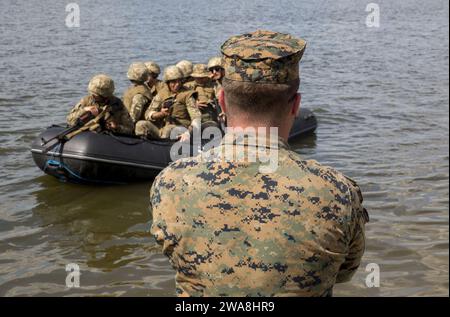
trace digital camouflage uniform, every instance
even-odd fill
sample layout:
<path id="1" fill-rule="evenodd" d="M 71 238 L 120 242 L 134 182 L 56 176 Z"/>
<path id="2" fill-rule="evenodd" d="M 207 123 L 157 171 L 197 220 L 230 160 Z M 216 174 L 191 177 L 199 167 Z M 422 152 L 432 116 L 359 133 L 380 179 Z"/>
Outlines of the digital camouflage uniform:
<path id="1" fill-rule="evenodd" d="M 234 134 L 226 134 L 219 146 L 197 157 L 178 160 L 172 163 L 157 176 L 150 191 L 150 207 L 153 217 L 151 232 L 163 248 L 176 272 L 176 291 L 179 296 L 330 296 L 335 283 L 349 281 L 358 267 L 364 251 L 364 227 L 369 217 L 362 205 L 362 195 L 356 183 L 334 169 L 304 158 L 291 150 L 283 140 L 273 140 L 259 136 L 254 143 L 249 138 L 239 142 Z M 285 83 L 298 77 L 298 63 L 304 51 L 305 43 L 288 35 L 266 31 L 257 32 L 232 38 L 221 47 L 225 60 L 226 77 L 232 80 L 271 83 Z M 242 153 L 260 153 L 254 144 L 263 144 L 266 151 L 271 150 L 277 152 L 278 162 L 277 169 L 271 173 L 261 172 L 261 161 L 251 162 Z M 230 148 L 240 155 L 234 159 L 225 159 L 224 154 Z M 215 159 L 204 160 L 205 155 Z"/>
<path id="2" fill-rule="evenodd" d="M 111 120 L 115 122 L 117 126 L 117 128 L 111 131 L 122 134 L 132 134 L 134 127 L 133 123 L 128 113 L 121 100 L 113 95 L 114 89 L 114 84 L 111 78 L 105 75 L 101 74 L 93 77 L 89 83 L 88 90 L 90 95 L 83 97 L 78 104 L 73 107 L 66 119 L 69 126 L 74 126 L 78 118 L 86 112 L 85 107 L 95 106 L 100 110 L 106 104 L 100 104 L 95 101 L 93 94 L 100 95 L 108 99 L 107 104 L 111 106 L 111 110 L 109 113 L 107 120 Z"/>

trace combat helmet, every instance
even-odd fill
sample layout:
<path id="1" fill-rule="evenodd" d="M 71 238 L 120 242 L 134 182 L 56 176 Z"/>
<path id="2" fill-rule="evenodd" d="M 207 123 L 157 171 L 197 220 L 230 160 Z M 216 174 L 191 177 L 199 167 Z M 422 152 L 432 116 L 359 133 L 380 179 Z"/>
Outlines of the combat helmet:
<path id="1" fill-rule="evenodd" d="M 184 77 L 183 73 L 177 66 L 173 65 L 165 68 L 163 77 L 163 81 L 166 82 L 179 79 L 183 79 Z"/>
<path id="2" fill-rule="evenodd" d="M 187 78 L 191 76 L 193 69 L 193 63 L 187 60 L 182 60 L 175 65 L 182 71 L 184 79 L 185 78 Z"/>
<path id="3" fill-rule="evenodd" d="M 104 74 L 98 74 L 93 77 L 90 81 L 88 87 L 88 92 L 91 94 L 101 96 L 107 98 L 111 97 L 113 94 L 115 89 L 114 82 L 110 77 Z"/>
<path id="4" fill-rule="evenodd" d="M 191 77 L 196 78 L 200 78 L 209 77 L 208 68 L 207 70 L 207 65 L 203 64 L 195 64 L 193 68 L 193 73 L 192 71 Z"/>
<path id="5" fill-rule="evenodd" d="M 161 72 L 159 65 L 153 61 L 149 61 L 144 63 L 147 68 L 149 72 L 159 75 Z"/>
<path id="6" fill-rule="evenodd" d="M 149 72 L 145 64 L 143 63 L 132 63 L 129 67 L 128 69 L 127 76 L 129 80 L 139 82 L 143 82 L 147 81 L 149 76 Z"/>
<path id="7" fill-rule="evenodd" d="M 222 58 L 217 56 L 218 57 L 212 57 L 208 62 L 207 68 L 210 70 L 211 68 L 215 67 L 219 67 L 223 68 L 223 63 Z"/>

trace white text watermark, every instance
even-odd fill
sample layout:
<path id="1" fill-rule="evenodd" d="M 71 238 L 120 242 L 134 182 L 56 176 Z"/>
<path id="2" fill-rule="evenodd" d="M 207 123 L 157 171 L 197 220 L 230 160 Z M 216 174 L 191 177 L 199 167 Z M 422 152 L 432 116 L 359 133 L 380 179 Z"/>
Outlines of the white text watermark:
<path id="1" fill-rule="evenodd" d="M 66 287 L 71 288 L 79 288 L 80 286 L 80 274 L 81 276 L 79 265 L 74 263 L 70 263 L 68 264 L 67 264 L 65 269 L 68 274 L 67 274 L 65 282 L 66 282 Z"/>
<path id="2" fill-rule="evenodd" d="M 366 276 L 365 283 L 368 288 L 379 288 L 380 286 L 380 268 L 378 264 L 374 263 L 369 263 L 366 267 L 366 272 L 371 272 Z"/>
<path id="3" fill-rule="evenodd" d="M 79 28 L 80 26 L 80 8 L 78 4 L 76 3 L 70 3 L 66 5 L 65 10 L 68 13 L 65 20 L 66 26 L 69 28 Z"/>
<path id="4" fill-rule="evenodd" d="M 369 13 L 366 18 L 366 26 L 369 28 L 379 28 L 380 26 L 380 8 L 378 4 L 376 3 L 368 3 L 366 7 L 365 11 Z"/>
<path id="5" fill-rule="evenodd" d="M 219 161 L 232 162 L 255 162 L 260 163 L 259 170 L 262 173 L 272 173 L 276 171 L 278 167 L 279 141 L 277 127 L 271 127 L 268 132 L 266 127 L 248 127 L 244 128 L 236 127 L 227 127 L 223 138 L 221 128 L 213 127 L 207 127 L 201 132 L 194 129 L 192 135 L 191 142 L 177 142 L 172 145 L 170 152 L 170 156 L 172 161 L 193 156 L 201 155 L 200 158 L 202 162 L 215 162 Z M 170 139 L 176 139 L 179 134 L 188 130 L 175 129 L 171 131 Z"/>

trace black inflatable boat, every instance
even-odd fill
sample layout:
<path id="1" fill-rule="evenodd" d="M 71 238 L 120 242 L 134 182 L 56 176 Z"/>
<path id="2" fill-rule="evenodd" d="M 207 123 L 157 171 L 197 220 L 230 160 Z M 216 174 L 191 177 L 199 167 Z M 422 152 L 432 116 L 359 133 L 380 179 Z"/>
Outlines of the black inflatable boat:
<path id="1" fill-rule="evenodd" d="M 171 162 L 170 149 L 175 142 L 167 141 L 144 140 L 137 138 L 107 134 L 101 134 L 90 132 L 82 132 L 65 143 L 61 143 L 56 139 L 43 146 L 42 141 L 51 139 L 67 128 L 63 126 L 51 126 L 38 136 L 32 144 L 31 150 L 33 158 L 37 166 L 44 172 L 61 180 L 80 183 L 109 184 L 120 184 L 132 182 L 152 180 L 157 174 Z M 290 133 L 290 139 L 297 138 L 302 135 L 313 132 L 317 126 L 316 118 L 310 110 L 303 108 Z"/>

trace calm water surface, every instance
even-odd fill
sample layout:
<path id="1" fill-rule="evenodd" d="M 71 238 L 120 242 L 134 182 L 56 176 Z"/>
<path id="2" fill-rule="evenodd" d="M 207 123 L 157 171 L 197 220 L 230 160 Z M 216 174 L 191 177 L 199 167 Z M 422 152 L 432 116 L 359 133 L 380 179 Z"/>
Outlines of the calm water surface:
<path id="1" fill-rule="evenodd" d="M 320 125 L 316 134 L 295 142 L 293 146 L 303 157 L 334 166 L 358 181 L 363 190 L 371 221 L 367 228 L 367 250 L 361 267 L 352 281 L 336 287 L 336 296 L 448 296 L 449 232 L 449 78 L 449 10 L 447 1 L 379 1 L 381 17 L 380 28 L 369 28 L 365 25 L 367 1 L 315 1 L 307 4 L 302 1 L 203 1 L 189 2 L 167 1 L 77 1 L 81 10 L 81 28 L 70 29 L 65 26 L 65 1 L 10 1 L 0 0 L 0 296 L 47 295 L 101 295 L 150 296 L 174 294 L 174 273 L 148 233 L 151 219 L 147 211 L 149 183 L 125 186 L 97 187 L 65 184 L 45 175 L 33 164 L 29 150 L 30 143 L 43 128 L 62 121 L 69 110 L 85 93 L 89 77 L 100 72 L 109 73 L 115 80 L 119 97 L 127 86 L 126 71 L 131 61 L 153 59 L 164 66 L 182 59 L 204 62 L 217 53 L 219 45 L 230 36 L 261 28 L 291 33 L 307 39 L 308 46 L 301 64 L 303 105 L 315 111 Z M 65 287 L 65 265 L 72 262 L 79 264 L 82 272 L 80 289 L 70 290 Z M 381 287 L 369 289 L 364 284 L 367 263 L 377 263 L 381 269 Z"/>

